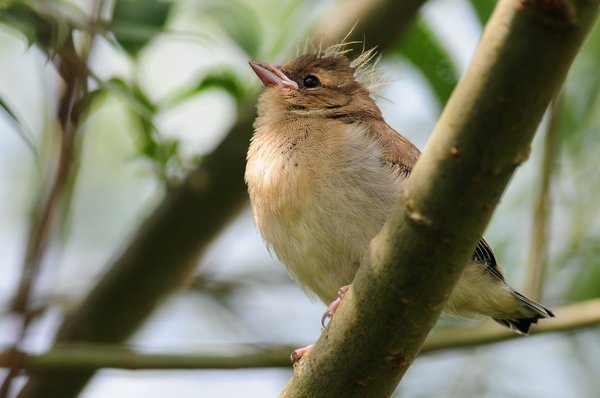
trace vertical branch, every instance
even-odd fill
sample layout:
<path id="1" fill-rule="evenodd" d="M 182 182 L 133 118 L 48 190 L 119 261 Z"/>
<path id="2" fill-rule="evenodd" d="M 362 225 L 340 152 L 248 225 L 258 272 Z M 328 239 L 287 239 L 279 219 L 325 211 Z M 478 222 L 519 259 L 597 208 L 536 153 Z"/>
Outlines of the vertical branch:
<path id="1" fill-rule="evenodd" d="M 14 348 L 18 348 L 24 339 L 28 328 L 33 317 L 33 312 L 30 306 L 30 300 L 35 282 L 39 273 L 41 264 L 47 249 L 52 230 L 55 225 L 56 214 L 62 201 L 63 195 L 73 169 L 75 150 L 76 124 L 73 119 L 73 108 L 82 91 L 81 82 L 85 78 L 80 78 L 77 72 L 72 70 L 75 63 L 65 57 L 60 59 L 59 70 L 65 82 L 65 89 L 60 101 L 59 118 L 61 129 L 59 156 L 55 172 L 47 194 L 42 193 L 39 206 L 40 210 L 35 212 L 30 226 L 27 247 L 22 266 L 22 272 L 20 281 L 13 305 L 13 309 L 22 314 L 21 324 Z M 7 397 L 12 379 L 16 374 L 18 367 L 15 362 L 11 362 L 11 368 L 0 390 L 0 398 Z M 70 37 L 64 47 L 58 52 L 64 54 L 67 49 L 74 54 L 74 46 Z"/>
<path id="2" fill-rule="evenodd" d="M 533 224 L 531 234 L 531 243 L 525 289 L 526 294 L 534 299 L 539 299 L 542 292 L 542 281 L 547 262 L 549 237 L 548 236 L 548 231 L 550 223 L 551 199 L 550 200 L 552 178 L 555 168 L 555 161 L 558 150 L 557 138 L 560 120 L 560 111 L 561 101 L 558 95 L 553 100 L 550 109 L 550 118 L 545 136 L 543 158 L 541 168 L 541 175 L 539 192 L 533 215 Z"/>
<path id="3" fill-rule="evenodd" d="M 57 212 L 64 203 L 64 196 L 69 183 L 74 177 L 78 154 L 76 140 L 81 117 L 84 110 L 77 105 L 87 94 L 87 61 L 95 36 L 94 29 L 90 29 L 88 38 L 84 43 L 81 57 L 77 52 L 73 38 L 73 30 L 70 26 L 67 38 L 57 49 L 45 48 L 48 54 L 55 54 L 53 61 L 64 84 L 64 90 L 60 96 L 57 117 L 60 128 L 60 144 L 58 158 L 50 185 L 47 190 L 42 189 L 37 208 L 33 213 L 27 240 L 28 244 L 24 256 L 20 281 L 13 303 L 13 310 L 22 314 L 21 324 L 12 351 L 16 353 L 22 344 L 35 313 L 30 306 L 31 297 L 53 230 L 56 225 Z M 13 379 L 17 374 L 20 367 L 16 356 L 12 355 L 8 374 L 0 387 L 0 398 L 8 397 Z M 95 26 L 104 4 L 104 0 L 98 0 L 89 25 Z"/>

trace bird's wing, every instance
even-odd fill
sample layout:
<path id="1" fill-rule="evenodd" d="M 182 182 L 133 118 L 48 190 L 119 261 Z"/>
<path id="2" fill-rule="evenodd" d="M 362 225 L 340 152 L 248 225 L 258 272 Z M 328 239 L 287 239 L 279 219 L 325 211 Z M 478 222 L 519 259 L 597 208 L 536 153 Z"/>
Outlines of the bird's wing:
<path id="1" fill-rule="evenodd" d="M 389 164 L 406 178 L 410 173 L 420 154 L 420 152 L 414 144 L 397 132 L 382 120 L 375 120 L 370 123 L 369 133 L 381 143 L 382 149 L 383 161 Z"/>
<path id="2" fill-rule="evenodd" d="M 482 238 L 479 242 L 472 257 L 472 261 L 477 262 L 485 263 L 487 271 L 494 276 L 503 281 L 504 281 L 504 277 L 499 267 L 494 253 L 491 248 L 486 241 Z"/>
<path id="3" fill-rule="evenodd" d="M 393 166 L 396 170 L 407 178 L 410 174 L 414 165 L 420 154 L 420 151 L 411 142 L 388 125 L 383 121 L 377 121 L 371 125 L 373 126 L 370 133 L 377 137 L 382 144 L 383 152 L 383 160 Z M 483 237 L 478 244 L 472 257 L 474 262 L 484 263 L 488 272 L 500 280 L 504 281 L 504 277 L 500 269 L 494 253 Z"/>

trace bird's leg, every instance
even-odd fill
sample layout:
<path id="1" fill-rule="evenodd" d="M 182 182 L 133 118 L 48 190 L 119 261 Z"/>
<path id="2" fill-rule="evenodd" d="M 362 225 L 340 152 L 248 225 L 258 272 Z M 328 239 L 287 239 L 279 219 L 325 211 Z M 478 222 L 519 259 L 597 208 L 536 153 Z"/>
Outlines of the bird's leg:
<path id="1" fill-rule="evenodd" d="M 351 285 L 347 285 L 340 288 L 338 292 L 338 297 L 329 305 L 327 310 L 324 314 L 321 321 L 323 327 L 326 327 L 325 323 L 327 319 L 331 319 L 335 313 L 342 302 L 343 299 L 349 289 Z"/>
<path id="2" fill-rule="evenodd" d="M 332 318 L 335 313 L 340 305 L 344 297 L 349 289 L 351 285 L 347 285 L 340 288 L 338 292 L 338 297 L 329 305 L 327 310 L 324 314 L 321 321 L 324 328 L 326 320 Z M 312 349 L 313 344 L 307 346 L 299 348 L 293 351 L 291 355 L 291 359 L 295 366 L 301 359 L 304 355 Z"/>

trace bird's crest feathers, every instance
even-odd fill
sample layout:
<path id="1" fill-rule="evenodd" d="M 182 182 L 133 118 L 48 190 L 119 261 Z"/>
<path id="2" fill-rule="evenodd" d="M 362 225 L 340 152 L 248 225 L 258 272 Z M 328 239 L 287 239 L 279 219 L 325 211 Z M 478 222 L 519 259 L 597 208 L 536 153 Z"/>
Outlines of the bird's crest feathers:
<path id="1" fill-rule="evenodd" d="M 347 54 L 353 51 L 352 45 L 363 44 L 361 53 L 355 58 L 351 60 L 350 66 L 353 70 L 354 78 L 368 90 L 371 95 L 376 95 L 380 92 L 381 88 L 391 82 L 384 75 L 378 66 L 381 56 L 377 52 L 375 47 L 368 49 L 364 46 L 364 41 L 346 41 L 347 36 L 339 43 L 331 45 L 323 49 L 321 42 L 317 47 L 308 39 L 305 43 L 304 48 L 300 55 L 310 53 L 315 53 L 319 58 L 344 56 L 350 58 Z"/>

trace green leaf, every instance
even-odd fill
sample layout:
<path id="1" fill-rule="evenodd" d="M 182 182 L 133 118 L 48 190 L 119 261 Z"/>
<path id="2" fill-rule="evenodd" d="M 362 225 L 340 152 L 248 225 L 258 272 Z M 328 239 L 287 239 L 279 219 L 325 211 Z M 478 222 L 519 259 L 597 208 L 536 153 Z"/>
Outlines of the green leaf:
<path id="1" fill-rule="evenodd" d="M 404 40 L 396 50 L 409 60 L 412 64 L 420 70 L 427 79 L 441 105 L 445 104 L 453 90 L 458 80 L 458 74 L 454 66 L 448 53 L 435 36 L 423 21 L 419 19 L 409 32 Z"/>
<path id="2" fill-rule="evenodd" d="M 52 33 L 52 23 L 46 20 L 28 5 L 21 3 L 15 3 L 3 9 L 0 13 L 0 22 L 12 27 L 21 32 L 27 40 L 28 46 L 38 44 L 42 49 L 50 47 Z"/>
<path id="3" fill-rule="evenodd" d="M 54 55 L 68 39 L 73 29 L 87 30 L 87 18 L 85 14 L 78 6 L 65 1 L 57 0 L 50 2 L 37 1 L 31 2 L 11 2 L 0 9 L 0 21 L 22 32 L 28 41 L 28 45 L 36 45 L 50 56 Z"/>
<path id="4" fill-rule="evenodd" d="M 17 30 L 25 36 L 29 47 L 33 45 L 36 41 L 37 35 L 36 30 L 36 26 L 39 20 L 31 9 L 21 4 L 16 4 L 14 5 L 5 7 L 0 10 L 0 22 Z"/>
<path id="5" fill-rule="evenodd" d="M 114 10 L 113 18 L 109 28 L 113 33 L 120 46 L 132 56 L 136 56 L 143 47 L 158 34 L 162 33 L 172 6 L 172 1 L 148 0 L 117 0 Z"/>
<path id="6" fill-rule="evenodd" d="M 108 81 L 99 81 L 99 83 L 104 90 L 120 95 L 123 98 L 128 101 L 131 108 L 140 116 L 147 120 L 152 120 L 157 110 L 156 106 L 152 102 L 143 92 L 138 86 L 134 84 L 132 85 L 120 78 L 113 78 Z"/>
<path id="7" fill-rule="evenodd" d="M 567 80 L 563 89 L 563 95 L 564 99 L 561 118 L 560 131 L 561 145 L 565 145 L 566 149 L 570 151 L 573 156 L 577 157 L 580 150 L 586 150 L 591 146 L 586 144 L 585 136 L 589 134 L 591 140 L 595 140 L 596 133 L 600 124 L 600 80 L 600 76 L 597 72 L 600 68 L 600 58 L 597 53 L 600 48 L 600 24 L 596 24 L 591 31 L 572 67 Z"/>
<path id="8" fill-rule="evenodd" d="M 239 104 L 243 101 L 247 94 L 246 88 L 240 81 L 236 74 L 225 66 L 222 66 L 217 69 L 207 72 L 196 86 L 170 100 L 165 104 L 165 108 L 173 107 L 189 99 L 210 89 L 217 88 L 225 91 L 235 98 L 236 102 Z"/>
<path id="9" fill-rule="evenodd" d="M 229 0 L 227 1 L 218 1 L 212 2 L 206 7 L 203 10 L 205 14 L 213 18 L 226 32 L 250 57 L 254 58 L 259 55 L 261 31 L 258 21 L 260 20 L 254 11 L 241 1 L 235 0 Z"/>
<path id="10" fill-rule="evenodd" d="M 600 297 L 600 268 L 597 260 L 600 256 L 600 241 L 596 235 L 589 237 L 582 237 L 582 241 L 578 244 L 575 251 L 570 254 L 566 259 L 566 263 L 561 265 L 564 267 L 569 267 L 577 269 L 573 282 L 568 290 L 570 299 L 576 301 L 580 301 Z"/>
<path id="11" fill-rule="evenodd" d="M 126 100 L 132 115 L 139 124 L 138 146 L 140 155 L 150 161 L 155 172 L 162 181 L 169 185 L 178 183 L 186 170 L 180 155 L 180 141 L 175 138 L 166 138 L 161 136 L 154 122 L 154 118 L 158 110 L 157 106 L 146 96 L 139 86 L 118 78 L 114 78 L 106 82 L 98 81 L 102 91 L 115 94 Z"/>
<path id="12" fill-rule="evenodd" d="M 31 151 L 37 164 L 38 154 L 35 147 L 32 136 L 27 130 L 26 128 L 20 121 L 16 114 L 4 100 L 0 97 L 0 106 L 7 116 L 9 121 L 14 125 L 16 131 L 26 145 Z"/>
<path id="13" fill-rule="evenodd" d="M 485 25 L 489 19 L 495 7 L 497 0 L 471 0 L 471 5 L 479 20 L 481 25 Z"/>

